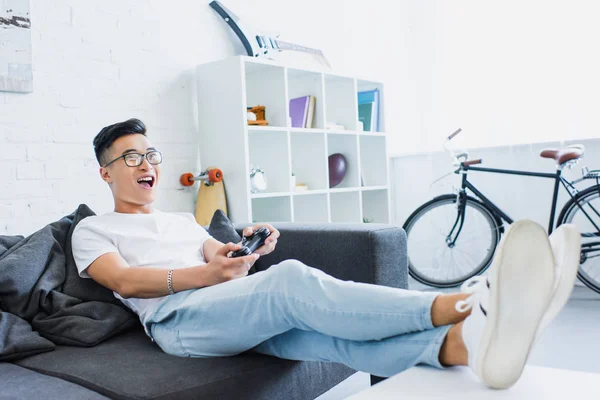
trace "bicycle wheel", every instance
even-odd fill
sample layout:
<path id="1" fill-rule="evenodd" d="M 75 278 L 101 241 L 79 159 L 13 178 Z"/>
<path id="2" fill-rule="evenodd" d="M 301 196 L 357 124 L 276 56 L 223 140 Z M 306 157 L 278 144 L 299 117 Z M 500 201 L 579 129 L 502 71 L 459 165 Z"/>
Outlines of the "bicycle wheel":
<path id="1" fill-rule="evenodd" d="M 600 294 L 600 232 L 597 227 L 600 227 L 600 185 L 595 185 L 580 192 L 567 202 L 560 213 L 558 221 L 558 225 L 565 223 L 575 224 L 582 235 L 582 248 L 581 263 L 578 270 L 578 278 L 587 286 Z"/>
<path id="2" fill-rule="evenodd" d="M 408 241 L 409 275 L 421 283 L 440 288 L 445 288 L 458 286 L 471 277 L 480 274 L 485 271 L 490 264 L 500 237 L 500 221 L 484 204 L 471 197 L 467 197 L 464 224 L 454 245 L 448 244 L 446 240 L 458 218 L 457 195 L 450 194 L 437 197 L 424 204 L 412 213 L 403 225 Z"/>

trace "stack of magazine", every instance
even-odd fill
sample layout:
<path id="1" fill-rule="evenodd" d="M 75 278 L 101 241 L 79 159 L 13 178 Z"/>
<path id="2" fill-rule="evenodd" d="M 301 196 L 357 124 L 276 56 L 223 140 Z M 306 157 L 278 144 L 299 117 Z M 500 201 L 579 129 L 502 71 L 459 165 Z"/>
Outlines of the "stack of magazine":
<path id="1" fill-rule="evenodd" d="M 380 94 L 378 89 L 374 89 L 372 90 L 358 92 L 358 109 L 359 121 L 361 121 L 363 125 L 363 131 L 379 132 L 379 102 Z"/>

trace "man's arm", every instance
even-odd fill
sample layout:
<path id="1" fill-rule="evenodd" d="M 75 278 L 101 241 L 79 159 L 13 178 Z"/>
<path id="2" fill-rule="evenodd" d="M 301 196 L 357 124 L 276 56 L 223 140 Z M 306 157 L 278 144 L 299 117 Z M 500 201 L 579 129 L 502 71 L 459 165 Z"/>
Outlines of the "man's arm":
<path id="1" fill-rule="evenodd" d="M 212 238 L 205 240 L 203 246 L 203 253 L 205 261 L 208 263 L 213 260 L 218 250 L 224 246 L 225 245 L 221 242 L 213 238 Z"/>
<path id="2" fill-rule="evenodd" d="M 243 236 L 250 236 L 253 232 L 261 227 L 267 227 L 271 233 L 265 241 L 264 245 L 257 249 L 255 252 L 262 256 L 266 255 L 274 251 L 277 243 L 277 240 L 280 235 L 279 231 L 270 224 L 259 224 L 252 227 L 246 227 L 243 231 Z M 213 238 L 211 238 L 204 241 L 203 250 L 204 257 L 207 263 L 212 260 L 217 252 L 225 244 Z"/>
<path id="3" fill-rule="evenodd" d="M 167 280 L 169 268 L 137 267 L 130 267 L 124 259 L 117 253 L 105 253 L 96 259 L 87 269 L 89 276 L 100 284 L 114 291 L 124 298 L 134 297 L 139 298 L 152 298 L 165 296 L 169 294 Z M 172 287 L 175 292 L 209 286 L 245 276 L 258 257 L 258 254 L 235 258 L 227 258 L 227 252 L 238 250 L 240 245 L 229 243 L 218 248 L 211 261 L 204 265 L 174 269 L 172 276 Z"/>

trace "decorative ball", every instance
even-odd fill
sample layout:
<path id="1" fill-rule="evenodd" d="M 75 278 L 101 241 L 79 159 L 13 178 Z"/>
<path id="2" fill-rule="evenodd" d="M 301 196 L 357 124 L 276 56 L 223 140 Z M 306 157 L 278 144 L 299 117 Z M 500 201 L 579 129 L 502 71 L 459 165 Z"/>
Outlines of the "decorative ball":
<path id="1" fill-rule="evenodd" d="M 345 158 L 341 153 L 336 153 L 329 156 L 328 160 L 329 166 L 329 187 L 333 188 L 339 184 L 343 180 L 347 170 L 347 163 Z"/>

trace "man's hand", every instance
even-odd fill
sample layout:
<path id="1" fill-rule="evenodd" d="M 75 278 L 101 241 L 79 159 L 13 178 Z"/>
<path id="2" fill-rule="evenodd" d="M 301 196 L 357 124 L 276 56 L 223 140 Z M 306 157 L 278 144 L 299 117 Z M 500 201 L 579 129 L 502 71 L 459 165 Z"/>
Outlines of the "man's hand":
<path id="1" fill-rule="evenodd" d="M 248 275 L 248 271 L 261 255 L 254 253 L 247 256 L 232 258 L 228 257 L 228 254 L 241 248 L 240 244 L 227 243 L 218 250 L 213 258 L 205 267 L 205 274 L 206 286 L 210 286 L 231 280 L 241 278 Z"/>
<path id="2" fill-rule="evenodd" d="M 248 227 L 244 228 L 243 232 L 243 236 L 247 237 L 251 235 L 255 231 L 261 227 L 267 227 L 271 233 L 266 239 L 264 244 L 253 253 L 258 254 L 262 256 L 266 255 L 274 251 L 276 246 L 278 237 L 280 236 L 280 232 L 271 225 L 269 224 L 260 224 L 253 227 Z"/>

